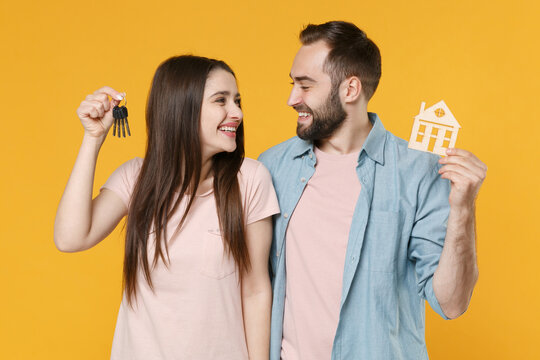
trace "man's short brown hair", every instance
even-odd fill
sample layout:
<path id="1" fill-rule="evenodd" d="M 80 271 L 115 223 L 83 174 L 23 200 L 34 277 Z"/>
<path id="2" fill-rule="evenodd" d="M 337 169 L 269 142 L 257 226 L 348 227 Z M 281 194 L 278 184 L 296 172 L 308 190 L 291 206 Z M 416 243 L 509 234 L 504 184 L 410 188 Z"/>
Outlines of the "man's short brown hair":
<path id="1" fill-rule="evenodd" d="M 300 40 L 303 45 L 308 45 L 321 40 L 325 42 L 331 49 L 324 63 L 324 71 L 330 75 L 333 86 L 338 86 L 342 81 L 351 76 L 356 76 L 360 79 L 365 96 L 368 101 L 371 98 L 377 88 L 381 74 L 381 60 L 380 51 L 373 41 L 367 38 L 366 34 L 355 25 L 351 23 L 340 21 L 332 21 L 323 24 L 317 25 L 310 24 L 303 29 L 300 34 Z"/>

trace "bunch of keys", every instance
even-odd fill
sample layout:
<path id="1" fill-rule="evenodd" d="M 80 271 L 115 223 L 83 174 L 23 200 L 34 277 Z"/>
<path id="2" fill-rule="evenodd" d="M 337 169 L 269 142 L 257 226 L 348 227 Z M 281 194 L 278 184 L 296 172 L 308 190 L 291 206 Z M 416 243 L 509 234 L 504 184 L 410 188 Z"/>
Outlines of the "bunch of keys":
<path id="1" fill-rule="evenodd" d="M 128 111 L 126 106 L 128 101 L 124 97 L 125 105 L 120 107 L 118 105 L 113 108 L 113 116 L 114 120 L 113 127 L 113 136 L 115 136 L 118 131 L 118 137 L 121 137 L 120 131 L 122 130 L 122 134 L 125 139 L 126 135 L 126 127 L 127 129 L 128 136 L 131 136 L 130 130 L 128 122 Z"/>

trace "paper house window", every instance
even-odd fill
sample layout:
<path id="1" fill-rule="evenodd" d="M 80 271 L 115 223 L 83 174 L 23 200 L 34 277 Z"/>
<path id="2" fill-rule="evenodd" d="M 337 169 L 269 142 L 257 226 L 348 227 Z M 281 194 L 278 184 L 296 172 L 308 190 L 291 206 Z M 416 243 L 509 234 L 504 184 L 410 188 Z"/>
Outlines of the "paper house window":
<path id="1" fill-rule="evenodd" d="M 417 135 L 417 137 L 416 141 L 421 143 L 423 140 L 425 134 L 426 126 L 424 125 L 420 125 Z"/>
<path id="2" fill-rule="evenodd" d="M 458 132 L 461 127 L 443 100 L 429 108 L 425 109 L 425 102 L 422 102 L 419 114 L 415 118 L 409 142 L 409 148 L 436 153 L 437 155 L 445 156 L 445 150 L 450 147 L 454 147 L 457 138 Z"/>

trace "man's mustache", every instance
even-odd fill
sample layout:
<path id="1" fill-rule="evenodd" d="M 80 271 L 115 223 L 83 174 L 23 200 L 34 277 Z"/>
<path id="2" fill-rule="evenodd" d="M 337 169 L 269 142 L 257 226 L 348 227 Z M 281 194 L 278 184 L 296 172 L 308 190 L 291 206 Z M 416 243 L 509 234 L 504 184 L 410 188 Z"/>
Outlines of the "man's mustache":
<path id="1" fill-rule="evenodd" d="M 306 105 L 297 105 L 292 107 L 298 112 L 308 112 L 312 114 L 313 113 L 311 109 Z"/>

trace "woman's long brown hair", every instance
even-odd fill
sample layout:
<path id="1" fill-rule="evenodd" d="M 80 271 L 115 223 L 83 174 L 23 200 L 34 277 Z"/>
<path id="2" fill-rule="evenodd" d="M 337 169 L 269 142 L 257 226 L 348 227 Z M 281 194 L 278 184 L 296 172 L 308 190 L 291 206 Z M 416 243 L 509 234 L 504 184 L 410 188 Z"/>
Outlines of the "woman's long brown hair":
<path id="1" fill-rule="evenodd" d="M 206 80 L 213 69 L 222 69 L 234 75 L 232 69 L 222 61 L 195 56 L 185 55 L 170 58 L 162 63 L 156 71 L 148 97 L 146 119 L 148 137 L 145 157 L 134 190 L 128 212 L 125 248 L 124 269 L 124 288 L 128 303 L 132 304 L 137 295 L 137 277 L 140 269 L 149 285 L 153 290 L 151 271 L 160 259 L 168 266 L 167 224 L 173 213 L 177 210 L 182 199 L 188 195 L 189 201 L 176 230 L 180 229 L 193 203 L 201 176 L 202 160 L 202 152 L 199 135 L 201 110 Z M 233 257 L 240 275 L 251 267 L 245 238 L 244 217 L 237 175 L 244 158 L 244 133 L 242 123 L 236 131 L 236 150 L 230 153 L 224 152 L 216 154 L 212 159 L 213 185 L 219 221 L 225 248 Z M 150 266 L 148 250 L 150 234 L 155 236 L 155 252 Z"/>

